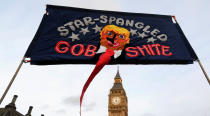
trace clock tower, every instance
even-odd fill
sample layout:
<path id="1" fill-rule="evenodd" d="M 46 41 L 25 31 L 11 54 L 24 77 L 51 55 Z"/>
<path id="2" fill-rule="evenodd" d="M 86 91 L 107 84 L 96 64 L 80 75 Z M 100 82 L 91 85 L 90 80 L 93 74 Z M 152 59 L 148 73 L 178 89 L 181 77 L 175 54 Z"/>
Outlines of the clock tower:
<path id="1" fill-rule="evenodd" d="M 114 79 L 114 84 L 112 88 L 110 89 L 109 100 L 108 108 L 109 116 L 128 116 L 128 103 L 126 93 L 124 89 L 122 84 L 122 80 L 119 73 L 119 69 L 118 69 L 117 73 Z"/>

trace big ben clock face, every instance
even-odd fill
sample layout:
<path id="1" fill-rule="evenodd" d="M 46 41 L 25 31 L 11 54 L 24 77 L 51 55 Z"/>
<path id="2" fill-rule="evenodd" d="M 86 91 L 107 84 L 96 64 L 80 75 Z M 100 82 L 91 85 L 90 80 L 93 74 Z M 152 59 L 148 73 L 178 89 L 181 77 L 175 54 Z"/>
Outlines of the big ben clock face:
<path id="1" fill-rule="evenodd" d="M 116 97 L 118 96 L 112 98 L 112 103 L 113 105 L 117 105 L 120 104 L 121 100 L 120 97 Z"/>

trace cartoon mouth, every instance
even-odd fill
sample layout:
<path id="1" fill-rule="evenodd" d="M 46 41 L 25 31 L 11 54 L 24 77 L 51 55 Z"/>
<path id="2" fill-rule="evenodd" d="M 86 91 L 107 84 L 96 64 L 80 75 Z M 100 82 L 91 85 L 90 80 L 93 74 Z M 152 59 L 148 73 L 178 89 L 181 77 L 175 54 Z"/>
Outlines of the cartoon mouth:
<path id="1" fill-rule="evenodd" d="M 111 38 L 107 37 L 107 42 L 110 47 L 115 47 L 113 48 L 119 47 L 120 44 L 119 44 L 115 38 L 116 37 L 116 33 L 113 37 L 114 38 Z"/>
<path id="2" fill-rule="evenodd" d="M 110 47 L 114 47 L 115 48 L 120 46 L 120 44 L 116 41 L 118 40 L 110 39 L 107 38 L 108 41 L 107 42 Z"/>
<path id="3" fill-rule="evenodd" d="M 108 42 L 111 42 L 113 45 L 114 41 L 114 38 L 109 38 L 107 37 Z"/>

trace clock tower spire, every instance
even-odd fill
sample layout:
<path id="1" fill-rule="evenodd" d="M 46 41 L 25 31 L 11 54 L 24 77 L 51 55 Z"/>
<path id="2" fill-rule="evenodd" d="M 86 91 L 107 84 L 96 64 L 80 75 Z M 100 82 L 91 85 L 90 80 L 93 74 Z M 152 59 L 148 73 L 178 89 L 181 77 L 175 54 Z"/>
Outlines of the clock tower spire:
<path id="1" fill-rule="evenodd" d="M 117 73 L 114 79 L 114 84 L 112 88 L 110 89 L 109 100 L 108 108 L 109 116 L 128 116 L 128 103 L 126 93 L 123 87 L 122 83 L 122 79 L 119 72 L 119 68 L 118 67 Z"/>

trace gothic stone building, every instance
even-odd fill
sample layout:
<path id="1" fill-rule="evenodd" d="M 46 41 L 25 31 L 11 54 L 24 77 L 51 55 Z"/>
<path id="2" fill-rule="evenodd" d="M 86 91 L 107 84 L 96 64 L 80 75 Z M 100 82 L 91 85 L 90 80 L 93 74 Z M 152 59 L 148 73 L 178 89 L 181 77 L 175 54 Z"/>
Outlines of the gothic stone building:
<path id="1" fill-rule="evenodd" d="M 114 84 L 112 88 L 111 87 L 109 97 L 108 112 L 109 116 L 128 116 L 128 102 L 125 90 L 124 89 L 122 84 L 122 80 L 119 73 L 119 70 L 118 70 L 116 75 L 114 79 Z"/>

